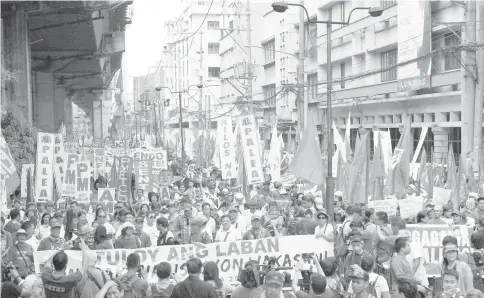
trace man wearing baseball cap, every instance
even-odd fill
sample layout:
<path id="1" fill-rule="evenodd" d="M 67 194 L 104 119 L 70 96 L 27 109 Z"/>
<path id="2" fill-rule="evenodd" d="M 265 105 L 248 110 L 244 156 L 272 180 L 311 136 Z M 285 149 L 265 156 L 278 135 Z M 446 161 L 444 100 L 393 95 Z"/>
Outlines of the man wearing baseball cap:
<path id="1" fill-rule="evenodd" d="M 138 215 L 135 220 L 135 229 L 134 234 L 140 241 L 142 249 L 143 248 L 150 247 L 152 244 L 150 236 L 145 232 L 143 231 L 144 227 L 144 218 L 142 215 Z"/>
<path id="2" fill-rule="evenodd" d="M 282 293 L 282 290 L 285 278 L 283 273 L 278 271 L 271 271 L 267 273 L 267 274 L 264 281 L 264 291 L 261 297 L 270 298 L 280 298 Z"/>
<path id="3" fill-rule="evenodd" d="M 266 238 L 272 237 L 269 231 L 262 227 L 261 218 L 262 217 L 258 214 L 254 214 L 251 219 L 252 227 L 251 229 L 244 234 L 243 239 L 244 240 L 250 240 Z"/>
<path id="4" fill-rule="evenodd" d="M 363 258 L 364 257 L 371 257 L 370 253 L 366 251 L 363 250 L 364 241 L 361 235 L 354 235 L 350 237 L 350 244 L 352 248 L 352 250 L 345 258 L 344 265 L 343 263 L 343 268 L 348 268 L 352 265 L 355 264 L 360 265 Z"/>
<path id="5" fill-rule="evenodd" d="M 376 294 L 376 297 L 390 297 L 390 293 L 388 283 L 385 277 L 373 272 L 374 264 L 374 260 L 372 256 L 364 256 L 361 260 L 361 269 L 367 273 L 369 277 L 368 283 L 369 282 L 370 294 Z M 353 294 L 353 286 L 351 281 L 348 287 L 348 292 Z"/>
<path id="6" fill-rule="evenodd" d="M 52 218 L 50 222 L 50 236 L 43 239 L 41 241 L 38 247 L 37 251 L 55 250 L 59 250 L 64 248 L 65 244 L 65 241 L 63 237 L 60 236 L 61 232 L 62 224 L 57 219 L 53 218 Z"/>

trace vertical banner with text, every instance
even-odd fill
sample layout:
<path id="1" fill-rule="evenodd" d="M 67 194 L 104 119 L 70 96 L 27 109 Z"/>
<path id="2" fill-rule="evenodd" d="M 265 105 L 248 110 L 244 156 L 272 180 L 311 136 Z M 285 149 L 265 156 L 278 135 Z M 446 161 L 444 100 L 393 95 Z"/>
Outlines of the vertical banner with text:
<path id="1" fill-rule="evenodd" d="M 63 188 L 63 196 L 74 197 L 75 197 L 76 193 L 76 170 L 77 172 L 76 163 L 81 160 L 81 156 L 78 154 L 72 153 L 68 153 L 66 154 L 64 170 L 65 168 L 65 174 Z"/>
<path id="2" fill-rule="evenodd" d="M 76 174 L 76 200 L 80 203 L 84 203 L 89 202 L 89 199 L 91 191 L 91 171 L 90 162 L 86 160 L 79 162 L 75 164 Z"/>
<path id="3" fill-rule="evenodd" d="M 63 188 L 65 176 L 65 157 L 64 142 L 63 137 L 61 133 L 55 134 L 54 155 L 54 175 L 56 183 L 57 191 L 60 197 L 63 193 Z"/>
<path id="4" fill-rule="evenodd" d="M 113 214 L 114 212 L 115 191 L 115 188 L 101 188 L 99 189 L 98 190 L 98 203 L 99 203 L 103 204 L 104 208 L 109 214 Z"/>
<path id="5" fill-rule="evenodd" d="M 254 115 L 246 115 L 238 118 L 241 140 L 242 148 L 244 153 L 245 167 L 247 178 L 247 184 L 254 184 L 263 182 L 263 175 L 261 161 L 261 154 L 259 145 L 259 141 L 257 137 L 257 131 L 256 121 Z"/>
<path id="6" fill-rule="evenodd" d="M 94 180 L 99 179 L 97 178 L 101 175 L 105 177 L 106 160 L 106 156 L 104 148 L 95 148 L 94 151 L 94 160 L 93 164 L 94 176 Z"/>
<path id="7" fill-rule="evenodd" d="M 237 172 L 235 160 L 235 143 L 232 125 L 232 117 L 225 117 L 218 121 L 217 130 L 217 136 L 219 141 L 218 145 L 219 145 L 220 158 L 221 166 L 222 178 L 225 179 L 237 178 Z"/>
<path id="8" fill-rule="evenodd" d="M 53 199 L 53 172 L 54 146 L 54 135 L 47 133 L 38 133 L 37 150 L 36 181 L 36 185 L 35 189 L 36 193 L 36 199 L 38 203 L 44 203 L 48 201 Z"/>
<path id="9" fill-rule="evenodd" d="M 26 198 L 27 196 L 27 181 L 28 181 L 27 177 L 29 169 L 30 169 L 30 174 L 31 178 L 30 179 L 31 183 L 34 183 L 34 177 L 35 171 L 34 173 L 35 168 L 35 164 L 23 164 L 22 166 L 21 179 L 21 196 L 22 198 Z"/>
<path id="10" fill-rule="evenodd" d="M 122 202 L 131 203 L 131 197 L 132 193 L 131 188 L 132 179 L 133 163 L 133 159 L 129 156 L 115 156 L 115 160 L 118 171 L 117 180 L 117 191 L 118 189 L 117 201 Z"/>

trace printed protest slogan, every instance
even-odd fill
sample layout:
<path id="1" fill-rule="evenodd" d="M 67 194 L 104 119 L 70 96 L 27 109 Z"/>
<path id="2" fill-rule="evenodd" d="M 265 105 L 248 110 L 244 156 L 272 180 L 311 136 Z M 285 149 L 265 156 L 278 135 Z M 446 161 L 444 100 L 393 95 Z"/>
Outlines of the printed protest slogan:
<path id="1" fill-rule="evenodd" d="M 148 282 L 156 282 L 157 278 L 156 274 L 153 270 L 154 265 L 163 261 L 170 262 L 173 271 L 183 277 L 187 276 L 184 263 L 191 257 L 198 257 L 202 262 L 213 261 L 218 264 L 220 271 L 220 277 L 232 284 L 236 282 L 239 270 L 248 260 L 257 260 L 261 264 L 270 257 L 275 257 L 277 261 L 276 266 L 287 267 L 292 267 L 302 260 L 301 254 L 314 252 L 319 257 L 326 258 L 334 255 L 334 245 L 322 243 L 312 235 L 287 236 L 244 241 L 213 243 L 204 246 L 186 245 L 152 247 L 133 250 L 125 249 L 103 250 L 96 251 L 98 257 L 96 267 L 108 269 L 115 275 L 125 267 L 127 256 L 131 253 L 137 253 L 140 257 L 142 265 L 151 273 L 148 278 Z M 81 268 L 82 251 L 66 251 L 69 258 L 67 266 L 67 273 L 71 270 L 75 271 Z M 37 273 L 41 272 L 43 265 L 55 251 L 34 252 L 35 268 Z"/>
<path id="2" fill-rule="evenodd" d="M 99 203 L 103 204 L 104 208 L 109 214 L 113 214 L 114 212 L 115 193 L 115 189 L 113 188 L 99 188 L 98 191 L 98 203 Z"/>
<path id="3" fill-rule="evenodd" d="M 232 126 L 232 117 L 225 117 L 218 121 L 218 131 L 219 147 L 221 165 L 222 179 L 228 179 L 237 178 L 238 173 L 236 168 L 235 157 L 235 143 L 233 131 Z"/>
<path id="4" fill-rule="evenodd" d="M 57 191 L 60 196 L 63 192 L 63 187 L 65 176 L 65 158 L 64 143 L 62 134 L 55 134 L 54 155 L 54 176 L 55 178 Z"/>
<path id="5" fill-rule="evenodd" d="M 450 225 L 430 225 L 410 224 L 405 227 L 411 232 L 412 242 L 416 242 L 419 246 L 423 248 L 423 257 L 426 270 L 428 275 L 436 274 L 440 275 L 440 266 L 442 263 L 444 254 L 443 251 L 442 241 L 445 236 L 452 235 L 458 239 L 459 253 L 470 253 L 469 227 L 462 225 L 448 226 Z"/>
<path id="6" fill-rule="evenodd" d="M 135 149 L 132 153 L 133 160 L 136 162 L 139 161 L 151 161 L 153 162 L 152 166 L 153 174 L 158 175 L 160 171 L 168 169 L 167 151 L 161 148 L 149 148 L 147 149 Z"/>
<path id="7" fill-rule="evenodd" d="M 392 199 L 381 200 L 373 201 L 369 201 L 368 204 L 368 208 L 372 208 L 377 212 L 386 212 L 388 216 L 396 216 L 396 212 L 397 210 L 398 204 L 396 199 L 392 198 Z"/>
<path id="8" fill-rule="evenodd" d="M 65 168 L 65 173 L 63 189 L 63 196 L 74 197 L 75 197 L 76 193 L 76 170 L 77 172 L 76 163 L 81 160 L 81 156 L 79 154 L 71 153 L 67 153 L 66 156 L 64 170 Z"/>
<path id="9" fill-rule="evenodd" d="M 129 156 L 123 156 L 117 157 L 116 155 L 115 160 L 118 171 L 117 180 L 117 187 L 118 193 L 117 200 L 120 202 L 130 202 L 131 196 L 132 195 L 131 188 L 132 179 L 133 163 L 133 159 Z"/>
<path id="10" fill-rule="evenodd" d="M 247 177 L 247 184 L 254 184 L 263 182 L 263 175 L 261 161 L 261 152 L 259 146 L 259 142 L 257 137 L 256 124 L 254 115 L 246 115 L 238 118 L 238 121 L 240 130 L 241 142 L 243 148 L 245 164 L 245 168 Z"/>
<path id="11" fill-rule="evenodd" d="M 81 203 L 89 202 L 89 198 L 91 191 L 91 173 L 90 162 L 85 160 L 77 163 L 74 166 L 76 170 L 75 174 L 76 176 L 76 200 Z"/>
<path id="12" fill-rule="evenodd" d="M 4 185 L 6 193 L 10 193 L 15 191 L 18 186 L 20 182 L 14 160 L 12 156 L 9 148 L 5 140 L 2 132 L 0 132 L 0 162 L 1 166 L 0 173 L 0 180 L 4 182 Z"/>
<path id="13" fill-rule="evenodd" d="M 94 159 L 93 163 L 94 177 L 95 181 L 99 176 L 100 175 L 105 176 L 106 158 L 106 156 L 104 148 L 95 148 L 94 151 Z"/>
<path id="14" fill-rule="evenodd" d="M 151 176 L 152 171 L 153 161 L 149 160 L 150 161 L 135 161 L 134 164 L 136 172 L 135 171 L 137 181 L 136 182 L 137 188 L 143 189 L 144 193 L 145 192 L 151 191 L 152 183 L 152 174 Z"/>
<path id="15" fill-rule="evenodd" d="M 30 174 L 31 178 L 30 179 L 31 183 L 34 183 L 34 177 L 35 171 L 34 173 L 35 168 L 35 164 L 24 164 L 22 165 L 21 180 L 21 197 L 26 198 L 27 196 L 27 177 L 29 169 L 30 169 Z"/>
<path id="16" fill-rule="evenodd" d="M 160 172 L 159 177 L 159 185 L 162 186 L 170 186 L 173 180 L 173 172 L 170 170 L 164 170 Z"/>
<path id="17" fill-rule="evenodd" d="M 406 199 L 398 200 L 398 204 L 400 208 L 400 215 L 402 219 L 406 219 L 416 217 L 419 211 L 423 210 L 423 201 L 422 197 L 411 197 Z"/>
<path id="18" fill-rule="evenodd" d="M 94 148 L 90 147 L 81 147 L 82 159 L 91 162 L 95 161 L 94 160 Z"/>
<path id="19" fill-rule="evenodd" d="M 44 203 L 52 199 L 53 181 L 53 172 L 54 146 L 54 135 L 47 133 L 38 133 L 37 153 L 36 178 L 36 184 L 35 188 L 36 194 L 36 199 L 38 203 Z"/>

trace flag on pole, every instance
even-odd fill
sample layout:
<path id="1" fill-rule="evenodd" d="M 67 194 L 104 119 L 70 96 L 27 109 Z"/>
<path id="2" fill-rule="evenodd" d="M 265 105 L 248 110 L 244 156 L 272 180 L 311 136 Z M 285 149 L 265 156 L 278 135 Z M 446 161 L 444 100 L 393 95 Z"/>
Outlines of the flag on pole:
<path id="1" fill-rule="evenodd" d="M 116 156 L 113 156 L 113 161 L 111 169 L 111 174 L 109 186 L 111 188 L 115 188 L 117 184 L 117 177 L 116 160 Z"/>
<path id="2" fill-rule="evenodd" d="M 371 192 L 372 200 L 384 200 L 383 191 L 383 187 L 384 187 L 383 183 L 385 176 L 385 167 L 383 159 L 382 148 L 382 134 L 379 132 L 375 132 L 374 136 L 375 136 L 377 140 L 374 144 L 374 151 L 373 160 L 371 164 L 370 172 L 369 181 L 371 188 Z"/>
<path id="3" fill-rule="evenodd" d="M 404 130 L 396 147 L 393 154 L 392 161 L 391 174 L 386 184 L 390 195 L 395 195 L 398 199 L 405 197 L 405 191 L 409 184 L 410 170 L 410 159 L 411 147 L 412 143 L 411 140 L 411 136 L 410 117 L 406 116 L 404 120 Z"/>
<path id="4" fill-rule="evenodd" d="M 348 120 L 346 124 L 345 135 L 344 142 L 344 146 L 343 152 L 344 160 L 347 161 L 351 159 L 352 154 L 350 138 L 351 118 L 351 111 L 348 116 Z"/>
<path id="5" fill-rule="evenodd" d="M 367 203 L 368 198 L 367 197 L 366 188 L 368 181 L 367 173 L 368 161 L 368 136 L 369 132 L 359 136 L 356 141 L 354 156 L 351 166 L 350 170 L 350 174 L 348 184 L 348 198 L 349 202 L 354 204 L 363 203 Z"/>
<path id="6" fill-rule="evenodd" d="M 446 184 L 447 188 L 451 189 L 451 201 L 453 205 L 453 208 L 458 208 L 460 199 L 459 198 L 459 174 L 461 173 L 457 173 L 457 170 L 455 162 L 455 157 L 454 153 L 453 146 L 451 143 L 449 146 L 447 160 L 447 176 L 446 180 L 447 182 Z"/>
<path id="7" fill-rule="evenodd" d="M 34 203 L 32 187 L 32 182 L 33 184 L 31 173 L 31 168 L 29 167 L 27 171 L 27 195 L 26 202 L 27 206 L 29 203 Z"/>

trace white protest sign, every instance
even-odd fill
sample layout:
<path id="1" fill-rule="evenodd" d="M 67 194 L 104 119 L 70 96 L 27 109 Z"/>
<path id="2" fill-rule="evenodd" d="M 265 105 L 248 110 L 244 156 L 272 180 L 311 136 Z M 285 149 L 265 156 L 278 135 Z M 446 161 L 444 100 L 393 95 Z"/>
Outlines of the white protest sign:
<path id="1" fill-rule="evenodd" d="M 406 219 L 414 217 L 418 214 L 418 212 L 422 210 L 423 201 L 422 197 L 412 197 L 406 199 L 398 200 L 398 204 L 400 208 L 400 215 L 402 219 Z"/>
<path id="2" fill-rule="evenodd" d="M 137 250 L 121 249 L 97 250 L 97 266 L 105 270 L 109 270 L 116 275 L 124 269 L 127 256 L 131 253 L 136 253 L 140 256 L 141 264 L 149 273 L 147 279 L 150 284 L 158 280 L 154 266 L 162 261 L 167 261 L 172 265 L 172 272 L 179 274 L 183 278 L 187 276 L 184 264 L 189 258 L 194 257 L 200 258 L 202 262 L 213 261 L 218 264 L 221 278 L 231 284 L 236 284 L 239 271 L 249 260 L 257 260 L 261 265 L 271 257 L 275 257 L 278 266 L 285 267 L 293 267 L 302 260 L 301 253 L 315 253 L 321 259 L 334 256 L 334 248 L 332 244 L 318 240 L 312 234 L 302 236 L 294 236 L 276 237 L 253 240 L 213 243 L 199 246 L 193 245 L 164 246 L 135 249 Z M 82 251 L 67 250 L 66 253 L 69 259 L 66 270 L 74 272 L 82 267 Z M 34 255 L 35 272 L 40 274 L 45 263 L 52 254 L 57 251 L 36 251 Z"/>
<path id="3" fill-rule="evenodd" d="M 55 178 L 57 191 L 59 195 L 62 195 L 65 176 L 65 159 L 66 157 L 64 149 L 63 138 L 62 134 L 58 133 L 60 134 L 55 134 L 54 157 L 54 176 Z"/>
<path id="4" fill-rule="evenodd" d="M 104 208 L 109 214 L 113 214 L 114 212 L 115 192 L 115 188 L 99 188 L 98 191 L 98 203 L 99 203 L 103 204 Z"/>
<path id="5" fill-rule="evenodd" d="M 433 193 L 432 204 L 435 205 L 446 205 L 449 201 L 451 196 L 451 192 L 453 192 L 449 189 L 446 189 L 438 187 L 434 187 L 433 189 Z"/>
<path id="6" fill-rule="evenodd" d="M 166 150 L 162 148 L 155 148 L 141 149 L 137 148 L 132 153 L 133 161 L 138 162 L 142 161 L 144 162 L 149 161 L 153 162 L 152 166 L 152 170 L 154 174 L 159 174 L 160 171 L 168 169 L 167 154 Z"/>
<path id="7" fill-rule="evenodd" d="M 80 203 L 89 202 L 89 198 L 91 191 L 91 170 L 89 161 L 81 161 L 75 164 L 76 172 L 76 200 Z"/>
<path id="8" fill-rule="evenodd" d="M 238 178 L 237 177 L 238 174 L 235 161 L 235 141 L 232 126 L 232 117 L 225 117 L 218 121 L 218 127 L 217 131 L 219 142 L 219 147 L 221 167 L 222 177 L 224 179 Z"/>
<path id="9" fill-rule="evenodd" d="M 238 118 L 239 128 L 240 130 L 241 142 L 244 154 L 245 167 L 247 178 L 247 184 L 255 184 L 263 182 L 263 173 L 262 169 L 260 152 L 259 141 L 257 137 L 257 132 L 256 121 L 254 115 L 246 115 Z"/>
<path id="10" fill-rule="evenodd" d="M 377 212 L 386 212 L 389 217 L 394 216 L 396 216 L 396 214 L 398 203 L 396 199 L 394 198 L 390 198 L 390 199 L 371 201 L 368 202 L 368 208 L 372 208 Z"/>
<path id="11" fill-rule="evenodd" d="M 54 135 L 47 133 L 42 133 L 38 132 L 37 153 L 37 163 L 36 167 L 37 171 L 36 176 L 36 185 L 35 189 L 36 193 L 36 199 L 38 203 L 44 203 L 53 198 L 52 194 L 53 184 L 53 169 L 54 147 Z"/>
<path id="12" fill-rule="evenodd" d="M 63 196 L 74 197 L 75 197 L 76 193 L 76 168 L 75 164 L 81 160 L 81 156 L 79 154 L 71 153 L 67 153 L 66 155 L 65 162 L 65 166 L 64 168 L 66 173 L 65 174 L 63 192 Z"/>
<path id="13" fill-rule="evenodd" d="M 27 196 L 27 178 L 28 170 L 30 169 L 31 173 L 30 171 L 31 180 L 30 181 L 32 186 L 34 185 L 35 165 L 36 164 L 23 164 L 22 166 L 21 179 L 21 197 L 26 198 Z"/>

